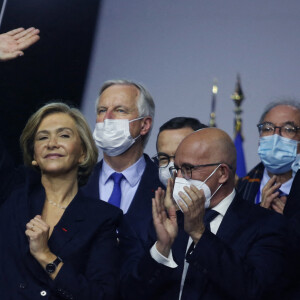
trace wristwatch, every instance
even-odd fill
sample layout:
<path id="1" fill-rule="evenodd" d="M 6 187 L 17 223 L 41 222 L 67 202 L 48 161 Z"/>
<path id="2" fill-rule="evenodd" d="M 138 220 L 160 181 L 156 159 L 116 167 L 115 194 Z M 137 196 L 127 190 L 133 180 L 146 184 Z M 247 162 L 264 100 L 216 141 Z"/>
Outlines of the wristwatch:
<path id="1" fill-rule="evenodd" d="M 46 265 L 46 271 L 49 275 L 50 274 L 54 273 L 57 267 L 62 261 L 62 259 L 61 258 L 57 256 L 57 257 L 53 262 Z"/>

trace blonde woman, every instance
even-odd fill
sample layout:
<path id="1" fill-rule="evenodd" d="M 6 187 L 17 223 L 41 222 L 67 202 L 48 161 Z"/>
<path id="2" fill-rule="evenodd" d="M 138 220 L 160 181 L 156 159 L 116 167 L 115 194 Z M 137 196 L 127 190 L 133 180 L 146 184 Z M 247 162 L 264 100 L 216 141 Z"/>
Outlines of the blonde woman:
<path id="1" fill-rule="evenodd" d="M 87 123 L 79 111 L 62 103 L 51 103 L 44 106 L 31 116 L 24 129 L 20 139 L 25 167 L 18 175 L 18 183 L 12 186 L 11 182 L 6 184 L 8 191 L 4 187 L 6 198 L 0 209 L 0 299 L 109 299 L 115 298 L 118 273 L 118 254 L 116 236 L 116 227 L 122 215 L 120 210 L 100 200 L 84 197 L 78 186 L 85 183 L 97 160 L 97 150 Z M 9 178 L 4 178 L 2 169 L 0 181 L 5 184 Z"/>

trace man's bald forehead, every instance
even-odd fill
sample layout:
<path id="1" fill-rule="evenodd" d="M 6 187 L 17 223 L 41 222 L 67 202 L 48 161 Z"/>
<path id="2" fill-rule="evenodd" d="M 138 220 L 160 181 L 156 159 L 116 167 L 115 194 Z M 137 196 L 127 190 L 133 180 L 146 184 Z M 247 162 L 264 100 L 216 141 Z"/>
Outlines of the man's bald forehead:
<path id="1" fill-rule="evenodd" d="M 221 141 L 225 143 L 232 143 L 232 141 L 228 134 L 224 131 L 220 129 L 216 128 L 204 128 L 193 133 L 184 139 L 181 144 L 183 146 L 186 144 L 199 144 L 203 145 L 205 144 L 210 145 L 217 142 L 218 143 Z"/>
<path id="2" fill-rule="evenodd" d="M 231 164 L 235 167 L 236 156 L 236 152 L 234 144 L 232 140 L 226 132 L 220 129 L 216 128 L 205 128 L 191 134 L 184 139 L 179 146 L 176 155 L 185 154 L 188 149 L 189 154 L 199 158 L 205 158 L 209 159 L 214 162 L 218 160 L 226 163 Z"/>

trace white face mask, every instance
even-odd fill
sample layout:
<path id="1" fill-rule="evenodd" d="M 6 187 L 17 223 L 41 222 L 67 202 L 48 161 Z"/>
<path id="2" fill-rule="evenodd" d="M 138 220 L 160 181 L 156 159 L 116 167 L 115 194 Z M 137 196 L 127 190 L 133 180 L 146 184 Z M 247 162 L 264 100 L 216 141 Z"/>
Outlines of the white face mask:
<path id="1" fill-rule="evenodd" d="M 165 167 L 159 167 L 159 178 L 162 183 L 166 186 L 167 186 L 168 179 L 171 178 L 170 169 L 168 168 L 173 167 L 174 167 L 174 162 L 170 161 L 168 165 Z"/>
<path id="2" fill-rule="evenodd" d="M 130 133 L 129 127 L 129 123 L 143 118 L 145 117 L 141 117 L 132 120 L 124 119 L 105 119 L 104 122 L 96 123 L 96 125 L 93 133 L 93 137 L 97 146 L 104 151 L 103 152 L 109 156 L 117 156 L 123 153 L 131 147 L 140 136 L 133 138 Z"/>
<path id="3" fill-rule="evenodd" d="M 189 197 L 187 193 L 183 189 L 185 186 L 190 187 L 192 184 L 197 187 L 198 190 L 202 189 L 204 193 L 205 199 L 205 208 L 207 208 L 210 206 L 210 202 L 212 198 L 220 188 L 221 188 L 222 184 L 218 187 L 216 191 L 215 191 L 212 196 L 211 193 L 210 189 L 205 182 L 214 174 L 219 167 L 220 165 L 215 168 L 215 170 L 205 179 L 204 183 L 203 181 L 190 179 L 188 180 L 184 178 L 176 177 L 174 186 L 173 191 L 173 197 L 175 201 L 182 212 L 182 210 L 177 202 L 181 200 L 187 207 L 187 205 L 184 201 L 178 194 L 180 191 L 184 193 L 187 197 Z"/>

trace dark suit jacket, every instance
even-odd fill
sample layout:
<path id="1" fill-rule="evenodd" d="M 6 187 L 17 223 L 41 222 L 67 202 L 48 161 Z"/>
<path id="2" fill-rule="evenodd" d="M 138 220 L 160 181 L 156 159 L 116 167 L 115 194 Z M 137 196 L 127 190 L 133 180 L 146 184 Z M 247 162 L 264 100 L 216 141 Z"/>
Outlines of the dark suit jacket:
<path id="1" fill-rule="evenodd" d="M 164 188 L 162 184 L 159 179 L 158 172 L 158 168 L 151 160 L 148 155 L 144 154 L 144 156 L 146 163 L 146 167 L 138 187 L 128 211 L 125 215 L 129 225 L 130 225 L 135 233 L 137 238 L 142 240 L 143 243 L 148 240 L 148 228 L 152 221 L 152 198 L 154 197 L 155 191 L 159 186 Z M 87 196 L 99 198 L 99 179 L 100 173 L 102 166 L 103 161 L 100 161 L 96 166 L 86 185 L 83 189 L 84 192 Z"/>
<path id="2" fill-rule="evenodd" d="M 300 260 L 299 256 L 300 250 L 300 181 L 300 171 L 298 171 L 294 178 L 290 192 L 287 198 L 287 201 L 284 209 L 283 214 L 286 219 L 287 225 L 286 241 L 288 262 L 286 265 L 285 275 L 283 279 L 285 282 L 285 290 L 283 299 L 300 299 Z M 264 166 L 261 162 L 248 173 L 246 177 L 240 179 L 238 185 L 238 190 L 245 200 L 254 203 L 258 191 L 260 187 L 262 176 L 263 178 Z"/>
<path id="3" fill-rule="evenodd" d="M 300 239 L 300 171 L 298 171 L 295 176 L 283 213 L 287 220 L 288 228 L 287 240 L 288 250 L 289 263 L 286 267 L 286 272 L 289 276 L 289 283 L 287 286 L 283 299 L 300 299 Z"/>
<path id="4" fill-rule="evenodd" d="M 117 291 L 118 265 L 118 252 L 116 238 L 116 227 L 122 215 L 120 210 L 100 200 L 85 197 L 80 191 L 73 200 L 54 229 L 48 243 L 50 250 L 55 254 L 61 257 L 64 263 L 55 280 L 51 280 L 49 276 L 29 252 L 29 244 L 25 232 L 27 222 L 37 214 L 41 214 L 45 198 L 45 192 L 40 182 L 40 175 L 30 169 L 25 177 L 26 181 L 23 185 L 18 186 L 10 193 L 9 197 L 0 208 L 0 296 L 0 300 L 47 299 L 114 299 Z M 41 293 L 46 292 L 46 296 L 41 297 Z"/>
<path id="5" fill-rule="evenodd" d="M 250 202 L 251 203 L 255 203 L 255 199 L 260 187 L 260 186 L 264 171 L 264 167 L 263 163 L 260 163 L 254 167 L 245 177 L 239 179 L 237 187 L 237 190 L 243 198 L 245 200 Z"/>
<path id="6" fill-rule="evenodd" d="M 279 288 L 277 280 L 283 269 L 284 261 L 284 219 L 280 215 L 246 202 L 237 195 L 225 214 L 216 236 L 206 229 L 191 255 L 186 256 L 189 266 L 181 300 L 206 299 L 265 299 Z M 135 266 L 128 270 L 123 270 L 122 279 L 122 291 L 124 299 L 153 299 L 157 300 L 164 299 L 178 299 L 188 237 L 183 228 L 183 222 L 179 220 L 179 232 L 172 248 L 173 257 L 177 264 L 178 268 L 172 269 L 160 264 L 153 260 L 148 251 L 144 253 L 140 250 L 135 252 L 132 249 L 131 264 Z"/>

